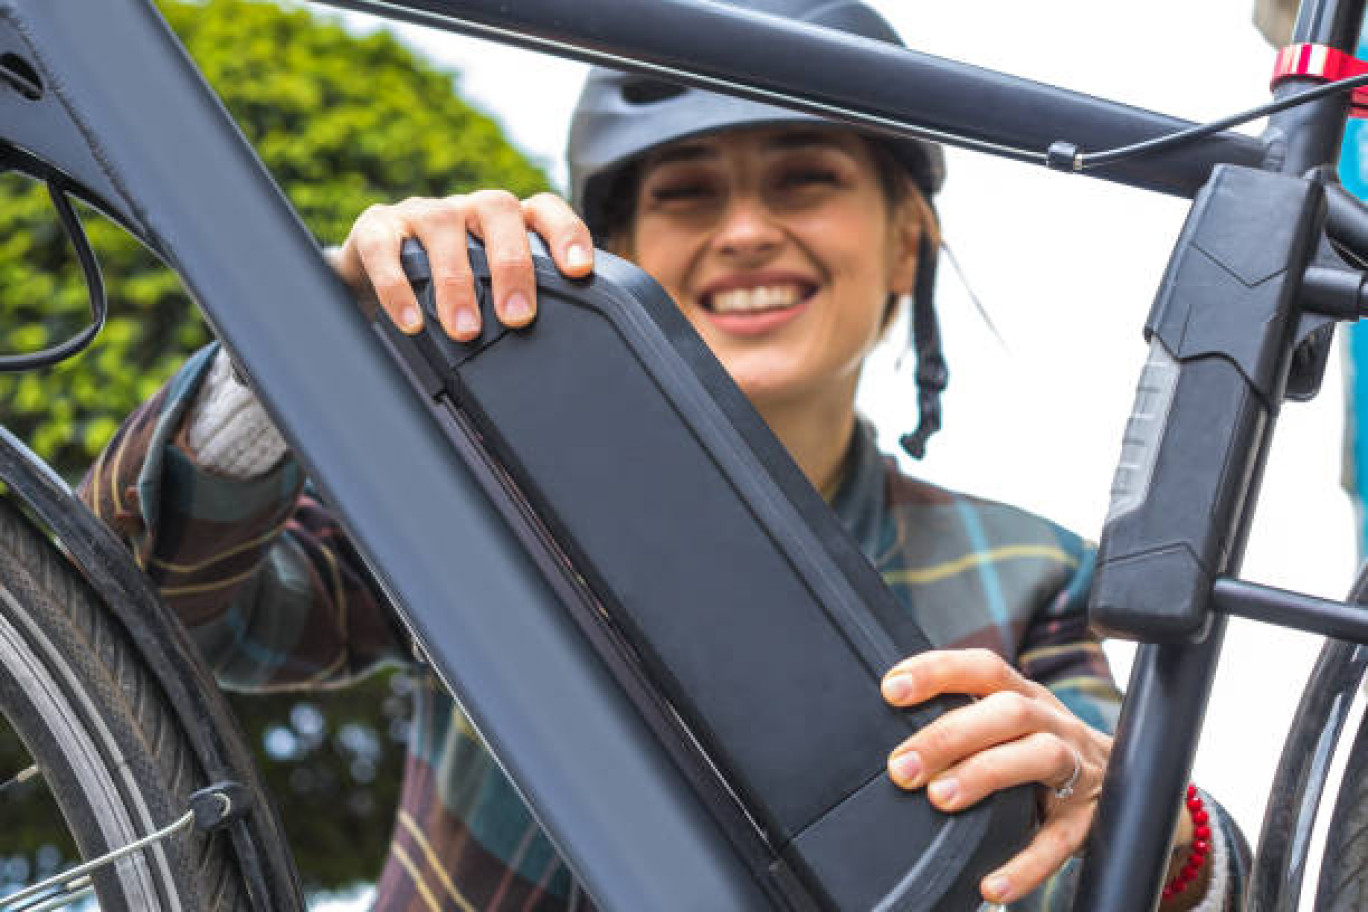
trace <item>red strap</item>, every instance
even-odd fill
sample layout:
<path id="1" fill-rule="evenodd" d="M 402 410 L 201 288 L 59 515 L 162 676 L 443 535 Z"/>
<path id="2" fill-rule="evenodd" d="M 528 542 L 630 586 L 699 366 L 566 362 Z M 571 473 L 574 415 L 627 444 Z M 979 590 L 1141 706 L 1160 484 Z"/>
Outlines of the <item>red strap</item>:
<path id="1" fill-rule="evenodd" d="M 1297 76 L 1307 77 L 1327 82 L 1354 77 L 1368 72 L 1368 63 L 1336 49 L 1324 45 L 1304 43 L 1286 46 L 1279 51 L 1270 88 L 1274 88 L 1286 78 Z M 1356 117 L 1368 117 L 1368 86 L 1353 89 L 1350 115 Z"/>

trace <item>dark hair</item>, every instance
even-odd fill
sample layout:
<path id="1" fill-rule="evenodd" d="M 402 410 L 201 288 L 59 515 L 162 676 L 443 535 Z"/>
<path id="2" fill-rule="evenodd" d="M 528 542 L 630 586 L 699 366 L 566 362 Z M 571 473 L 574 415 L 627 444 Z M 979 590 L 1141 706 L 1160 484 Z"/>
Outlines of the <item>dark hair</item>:
<path id="1" fill-rule="evenodd" d="M 911 176 L 906 167 L 887 143 L 871 138 L 866 138 L 866 143 L 870 150 L 876 169 L 878 178 L 886 199 L 891 205 L 896 206 L 906 201 L 913 182 L 909 180 Z"/>
<path id="2" fill-rule="evenodd" d="M 611 179 L 602 207 L 600 223 L 588 225 L 597 244 L 606 247 L 627 235 L 635 218 L 637 198 L 642 167 L 642 161 L 639 157 L 618 169 Z"/>
<path id="3" fill-rule="evenodd" d="M 913 183 L 906 167 L 896 156 L 888 144 L 874 139 L 866 138 L 866 143 L 871 152 L 879 181 L 885 197 L 891 208 L 895 209 L 906 201 L 912 190 Z M 880 332 L 885 331 L 895 318 L 900 296 L 894 292 L 889 294 L 880 323 Z M 925 264 L 918 264 L 920 269 Z"/>

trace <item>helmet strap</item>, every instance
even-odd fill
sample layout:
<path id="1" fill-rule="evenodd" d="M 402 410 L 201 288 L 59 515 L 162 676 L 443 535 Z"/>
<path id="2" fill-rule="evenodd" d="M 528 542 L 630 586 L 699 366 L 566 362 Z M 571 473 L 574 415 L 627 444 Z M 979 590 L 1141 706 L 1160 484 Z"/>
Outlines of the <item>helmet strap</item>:
<path id="1" fill-rule="evenodd" d="M 919 415 L 918 425 L 914 431 L 901 436 L 900 442 L 905 451 L 916 460 L 924 458 L 927 440 L 941 428 L 941 394 L 948 382 L 948 370 L 942 351 L 938 324 L 933 301 L 937 260 L 937 251 L 924 231 L 919 242 L 919 264 L 914 288 L 911 324 L 911 340 L 916 356 L 916 379 Z"/>

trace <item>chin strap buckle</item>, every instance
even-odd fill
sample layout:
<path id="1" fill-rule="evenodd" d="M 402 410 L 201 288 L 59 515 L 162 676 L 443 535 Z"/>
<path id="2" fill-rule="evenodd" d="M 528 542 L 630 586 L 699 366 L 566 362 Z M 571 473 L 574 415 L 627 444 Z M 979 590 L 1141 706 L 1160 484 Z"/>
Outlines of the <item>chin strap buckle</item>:
<path id="1" fill-rule="evenodd" d="M 1357 76 L 1368 72 L 1368 63 L 1336 49 L 1324 45 L 1309 43 L 1288 45 L 1279 51 L 1269 89 L 1275 88 L 1285 79 L 1293 77 L 1305 77 L 1324 82 L 1330 82 Z M 1350 117 L 1368 118 L 1368 86 L 1353 89 L 1350 106 Z"/>

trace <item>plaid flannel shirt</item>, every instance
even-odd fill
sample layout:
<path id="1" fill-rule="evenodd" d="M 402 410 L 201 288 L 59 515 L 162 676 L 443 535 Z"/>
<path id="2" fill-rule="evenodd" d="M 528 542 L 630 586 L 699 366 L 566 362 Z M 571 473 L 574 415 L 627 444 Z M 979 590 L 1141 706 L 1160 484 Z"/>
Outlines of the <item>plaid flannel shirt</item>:
<path id="1" fill-rule="evenodd" d="M 261 690 L 344 683 L 387 661 L 411 662 L 408 639 L 333 514 L 307 491 L 300 467 L 290 458 L 260 477 L 231 480 L 197 466 L 183 438 L 184 416 L 217 348 L 215 343 L 194 356 L 168 385 L 130 416 L 90 471 L 80 490 L 87 503 L 125 538 L 139 563 L 185 622 L 223 685 L 236 689 Z M 1080 718 L 1101 730 L 1112 731 L 1121 701 L 1098 640 L 1087 628 L 1085 607 L 1094 554 L 1078 537 L 1047 521 L 1015 508 L 950 492 L 907 477 L 876 450 L 871 431 L 862 424 L 831 506 L 929 640 L 941 648 L 986 647 L 1005 657 L 1029 677 L 1046 685 Z M 385 911 L 588 909 L 590 902 L 454 702 L 429 674 L 417 693 L 404 787 L 388 859 L 378 886 L 376 907 Z M 1228 886 L 1221 909 L 1237 910 L 1248 867 L 1248 849 L 1228 816 L 1217 808 L 1214 815 L 1231 847 Z M 1069 908 L 1078 863 L 1074 862 L 1013 909 L 1058 912 Z"/>

